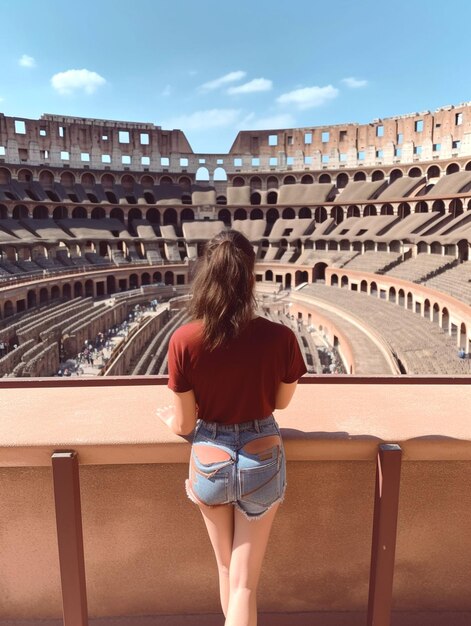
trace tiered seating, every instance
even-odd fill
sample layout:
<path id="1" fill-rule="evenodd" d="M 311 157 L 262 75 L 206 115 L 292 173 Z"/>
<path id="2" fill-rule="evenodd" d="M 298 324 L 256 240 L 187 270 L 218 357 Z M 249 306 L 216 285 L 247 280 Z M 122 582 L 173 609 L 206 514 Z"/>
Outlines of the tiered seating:
<path id="1" fill-rule="evenodd" d="M 378 331 L 389 344 L 409 374 L 440 374 L 448 375 L 469 373 L 469 365 L 457 357 L 455 340 L 447 334 L 436 324 L 408 310 L 389 302 L 380 300 L 366 294 L 345 289 L 328 287 L 317 283 L 303 287 L 301 293 L 312 296 L 353 314 Z"/>
<path id="2" fill-rule="evenodd" d="M 464 302 L 471 304 L 471 261 L 466 261 L 439 274 L 427 280 L 424 284 L 428 287 L 447 293 Z"/>
<path id="3" fill-rule="evenodd" d="M 432 274 L 452 264 L 456 261 L 455 257 L 451 256 L 431 254 L 427 254 L 423 253 L 405 261 L 385 272 L 388 276 L 392 276 L 413 282 L 420 282 L 424 280 Z"/>
<path id="4" fill-rule="evenodd" d="M 401 259 L 402 254 L 385 252 L 368 251 L 358 255 L 346 262 L 344 266 L 348 269 L 358 270 L 366 272 L 377 273 L 382 273 L 385 268 Z"/>

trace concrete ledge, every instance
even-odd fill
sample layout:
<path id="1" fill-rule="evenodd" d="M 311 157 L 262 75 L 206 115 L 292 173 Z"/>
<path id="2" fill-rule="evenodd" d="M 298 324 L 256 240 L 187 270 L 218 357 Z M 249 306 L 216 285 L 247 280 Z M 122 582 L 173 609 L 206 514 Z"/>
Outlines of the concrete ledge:
<path id="1" fill-rule="evenodd" d="M 275 413 L 285 439 L 288 459 L 293 461 L 326 460 L 374 460 L 379 443 L 392 442 L 400 444 L 404 452 L 403 460 L 471 460 L 471 377 L 441 378 L 388 377 L 368 378 L 345 376 L 311 376 L 304 379 L 288 409 Z M 0 466 L 50 466 L 50 455 L 56 450 L 74 449 L 78 452 L 81 464 L 187 463 L 190 439 L 172 435 L 154 414 L 158 407 L 170 403 L 172 396 L 164 377 L 105 378 L 87 385 L 81 380 L 44 379 L 37 381 L 7 379 L 0 382 Z"/>

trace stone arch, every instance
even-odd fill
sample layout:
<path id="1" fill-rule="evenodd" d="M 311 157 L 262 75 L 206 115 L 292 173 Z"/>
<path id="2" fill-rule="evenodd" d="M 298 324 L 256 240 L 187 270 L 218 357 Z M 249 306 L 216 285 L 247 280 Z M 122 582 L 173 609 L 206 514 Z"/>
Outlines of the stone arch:
<path id="1" fill-rule="evenodd" d="M 415 213 L 427 213 L 428 211 L 428 206 L 427 202 L 423 201 L 421 201 L 417 203 L 415 207 Z"/>
<path id="2" fill-rule="evenodd" d="M 265 273 L 265 281 L 273 281 L 273 271 L 271 270 L 267 270 Z"/>
<path id="3" fill-rule="evenodd" d="M 468 261 L 469 259 L 469 244 L 467 240 L 465 239 L 461 239 L 457 244 L 458 250 L 458 254 L 460 261 Z"/>
<path id="4" fill-rule="evenodd" d="M 289 207 L 286 207 L 282 212 L 282 219 L 295 219 L 295 212 L 293 208 Z"/>
<path id="5" fill-rule="evenodd" d="M 164 211 L 163 218 L 163 224 L 166 225 L 176 225 L 178 220 L 177 213 L 175 209 L 173 208 L 168 208 Z"/>
<path id="6" fill-rule="evenodd" d="M 443 200 L 439 199 L 439 200 L 434 201 L 432 205 L 432 212 L 438 211 L 439 212 L 445 212 L 445 205 Z"/>
<path id="7" fill-rule="evenodd" d="M 185 208 L 181 213 L 181 222 L 186 221 L 186 222 L 190 221 L 194 221 L 195 217 L 193 209 Z"/>
<path id="8" fill-rule="evenodd" d="M 366 293 L 368 292 L 368 285 L 367 281 L 363 279 L 360 284 L 360 291 Z"/>
<path id="9" fill-rule="evenodd" d="M 174 285 L 174 275 L 173 271 L 166 271 L 164 277 L 164 281 L 166 285 Z"/>
<path id="10" fill-rule="evenodd" d="M 17 178 L 18 182 L 27 183 L 31 182 L 33 180 L 33 176 L 32 171 L 26 168 L 23 168 L 18 171 Z"/>
<path id="11" fill-rule="evenodd" d="M 8 210 L 6 206 L 4 205 L 0 205 L 0 220 L 8 219 L 7 218 L 8 214 Z"/>
<path id="12" fill-rule="evenodd" d="M 146 189 L 151 189 L 155 186 L 155 181 L 153 177 L 149 174 L 144 174 L 140 179 L 139 181 L 143 188 Z M 182 183 L 179 180 L 180 184 Z"/>
<path id="13" fill-rule="evenodd" d="M 129 174 L 124 174 L 121 178 L 120 182 L 123 188 L 126 192 L 133 191 L 134 189 L 135 184 L 135 180 L 133 176 Z"/>
<path id="14" fill-rule="evenodd" d="M 92 211 L 90 216 L 92 220 L 101 220 L 106 218 L 106 213 L 104 208 L 102 207 L 94 207 Z"/>
<path id="15" fill-rule="evenodd" d="M 388 294 L 388 301 L 392 303 L 395 303 L 396 301 L 396 296 L 397 296 L 395 287 L 391 286 L 389 289 Z"/>
<path id="16" fill-rule="evenodd" d="M 118 220 L 124 224 L 124 211 L 120 208 L 116 207 L 111 210 L 110 214 L 110 218 Z"/>
<path id="17" fill-rule="evenodd" d="M 252 209 L 250 213 L 250 220 L 259 220 L 264 218 L 263 213 L 261 209 Z"/>
<path id="18" fill-rule="evenodd" d="M 372 172 L 371 176 L 371 180 L 374 181 L 382 180 L 385 178 L 385 174 L 384 171 L 380 170 L 376 170 Z"/>
<path id="19" fill-rule="evenodd" d="M 39 174 L 39 182 L 44 189 L 53 187 L 54 181 L 54 177 L 53 173 L 49 170 L 45 169 L 46 170 L 41 170 Z"/>
<path id="20" fill-rule="evenodd" d="M 81 206 L 77 207 L 75 207 L 72 212 L 72 218 L 75 219 L 87 219 L 88 216 L 85 208 Z"/>
<path id="21" fill-rule="evenodd" d="M 241 187 L 245 186 L 245 182 L 244 178 L 240 176 L 236 176 L 232 181 L 232 186 L 235 187 Z"/>
<path id="22" fill-rule="evenodd" d="M 250 204 L 253 205 L 260 205 L 261 203 L 261 194 L 258 192 L 252 192 L 250 196 Z"/>
<path id="23" fill-rule="evenodd" d="M 308 207 L 302 207 L 299 212 L 299 218 L 304 219 L 308 219 L 312 218 L 312 212 L 310 208 Z"/>
<path id="24" fill-rule="evenodd" d="M 331 183 L 331 178 L 330 174 L 324 173 L 322 173 L 319 177 L 318 181 L 320 182 L 318 183 Z"/>
<path id="25" fill-rule="evenodd" d="M 364 209 L 363 214 L 364 217 L 371 216 L 376 216 L 377 214 L 377 210 L 375 205 L 369 204 L 367 205 L 366 205 Z"/>
<path id="26" fill-rule="evenodd" d="M 213 176 L 213 180 L 216 181 L 227 181 L 227 175 L 226 171 L 223 167 L 219 166 L 214 170 Z"/>
<path id="27" fill-rule="evenodd" d="M 94 175 L 89 172 L 87 172 L 81 175 L 81 183 L 84 187 L 89 188 L 93 188 L 96 184 L 96 180 Z"/>
<path id="28" fill-rule="evenodd" d="M 382 205 L 381 210 L 381 215 L 392 215 L 394 214 L 394 210 L 392 206 L 392 205 L 387 203 L 387 204 Z"/>
<path id="29" fill-rule="evenodd" d="M 343 221 L 344 217 L 344 211 L 342 207 L 340 206 L 333 206 L 331 210 L 331 216 L 334 220 L 336 224 L 340 224 Z"/>
<path id="30" fill-rule="evenodd" d="M 450 326 L 450 316 L 447 307 L 442 308 L 442 316 L 441 314 L 442 320 L 441 327 L 445 332 L 449 332 Z"/>
<path id="31" fill-rule="evenodd" d="M 301 184 L 312 184 L 314 183 L 314 179 L 312 175 L 310 174 L 306 174 L 302 176 L 301 180 Z"/>
<path id="32" fill-rule="evenodd" d="M 323 262 L 319 262 L 314 265 L 314 266 L 312 270 L 312 281 L 314 282 L 321 281 L 325 281 L 326 276 L 325 275 L 325 271 L 327 267 L 327 263 Z"/>
<path id="33" fill-rule="evenodd" d="M 336 273 L 332 273 L 334 274 L 331 274 L 331 286 L 336 287 L 338 287 L 339 283 L 339 278 L 337 274 Z"/>
<path id="34" fill-rule="evenodd" d="M 365 172 L 360 170 L 360 171 L 355 172 L 353 179 L 355 181 L 366 181 L 367 177 Z"/>
<path id="35" fill-rule="evenodd" d="M 40 206 L 35 206 L 33 209 L 33 213 L 32 215 L 33 219 L 48 219 L 49 217 L 49 211 L 47 207 L 42 205 L 38 205 Z"/>
<path id="36" fill-rule="evenodd" d="M 12 215 L 13 219 L 24 219 L 28 217 L 28 209 L 23 205 L 16 205 L 13 209 Z"/>
<path id="37" fill-rule="evenodd" d="M 11 173 L 9 169 L 1 166 L 0 171 L 0 185 L 9 185 L 11 182 Z"/>
<path id="38" fill-rule="evenodd" d="M 267 211 L 266 216 L 266 220 L 268 224 L 273 224 L 279 217 L 279 213 L 278 209 L 272 208 Z"/>
<path id="39" fill-rule="evenodd" d="M 174 182 L 171 176 L 165 175 L 159 179 L 159 185 L 172 185 Z"/>
<path id="40" fill-rule="evenodd" d="M 340 172 L 342 173 L 339 173 L 336 179 L 336 185 L 338 189 L 341 189 L 346 187 L 349 181 L 349 175 L 344 172 Z"/>
<path id="41" fill-rule="evenodd" d="M 297 270 L 295 273 L 295 284 L 296 286 L 309 281 L 309 275 L 307 271 L 305 270 Z"/>
<path id="42" fill-rule="evenodd" d="M 207 182 L 210 180 L 208 168 L 204 166 L 200 166 L 197 170 L 196 172 L 195 179 L 196 181 Z"/>
<path id="43" fill-rule="evenodd" d="M 218 220 L 221 220 L 228 228 L 231 224 L 231 214 L 229 210 L 227 209 L 221 209 L 218 213 Z"/>
<path id="44" fill-rule="evenodd" d="M 446 175 L 452 174 L 460 171 L 460 167 L 458 163 L 454 162 L 448 165 L 446 169 Z"/>
<path id="45" fill-rule="evenodd" d="M 347 210 L 347 216 L 348 218 L 353 217 L 360 217 L 360 209 L 358 206 L 354 205 L 350 205 Z"/>
<path id="46" fill-rule="evenodd" d="M 403 219 L 409 215 L 410 215 L 411 211 L 410 205 L 407 203 L 401 203 L 399 206 L 398 211 L 398 215 L 400 219 Z"/>
<path id="47" fill-rule="evenodd" d="M 227 199 L 225 195 L 218 195 L 216 199 L 216 204 L 219 205 L 227 205 Z"/>
<path id="48" fill-rule="evenodd" d="M 151 208 L 146 211 L 146 219 L 152 224 L 156 225 L 160 224 L 160 213 L 158 209 L 154 207 Z"/>
<path id="49" fill-rule="evenodd" d="M 455 218 L 463 213 L 463 204 L 461 199 L 459 198 L 455 198 L 451 200 L 449 207 L 449 213 L 451 213 Z"/>
<path id="50" fill-rule="evenodd" d="M 69 214 L 67 208 L 63 206 L 59 206 L 54 208 L 53 212 L 52 217 L 54 220 L 67 219 Z"/>
<path id="51" fill-rule="evenodd" d="M 402 170 L 398 169 L 394 169 L 390 171 L 389 177 L 390 183 L 392 183 L 399 178 L 403 178 L 403 174 Z"/>
<path id="52" fill-rule="evenodd" d="M 325 207 L 323 207 L 319 206 L 315 208 L 314 213 L 314 218 L 317 223 L 321 223 L 325 221 L 327 218 L 327 211 Z"/>
<path id="53" fill-rule="evenodd" d="M 247 212 L 245 209 L 239 208 L 235 211 L 234 215 L 234 219 L 241 220 L 246 220 L 247 218 Z"/>
<path id="54" fill-rule="evenodd" d="M 269 190 L 274 189 L 278 189 L 279 186 L 279 182 L 277 177 L 275 176 L 269 176 L 267 179 L 267 189 Z"/>
<path id="55" fill-rule="evenodd" d="M 426 172 L 427 180 L 428 180 L 441 177 L 440 176 L 440 169 L 437 165 L 433 165 L 428 168 Z"/>
<path id="56" fill-rule="evenodd" d="M 283 185 L 288 185 L 295 184 L 296 182 L 296 180 L 294 176 L 292 175 L 288 175 L 283 178 Z"/>
<path id="57" fill-rule="evenodd" d="M 257 190 L 261 190 L 262 188 L 262 181 L 260 177 L 258 176 L 252 176 L 249 181 L 250 188 L 252 191 Z"/>
<path id="58" fill-rule="evenodd" d="M 408 171 L 408 176 L 413 178 L 417 178 L 422 176 L 423 175 L 422 171 L 419 167 L 415 166 Z"/>
<path id="59" fill-rule="evenodd" d="M 272 204 L 277 204 L 277 201 L 278 195 L 277 191 L 269 191 L 267 194 L 267 204 L 274 205 Z"/>

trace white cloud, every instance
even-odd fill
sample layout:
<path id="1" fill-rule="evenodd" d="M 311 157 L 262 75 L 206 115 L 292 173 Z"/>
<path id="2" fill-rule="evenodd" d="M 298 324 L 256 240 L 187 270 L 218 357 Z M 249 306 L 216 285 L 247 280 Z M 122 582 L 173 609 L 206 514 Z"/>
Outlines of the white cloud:
<path id="1" fill-rule="evenodd" d="M 241 70 L 237 71 L 234 71 L 227 74 L 214 80 L 202 84 L 199 88 L 202 91 L 212 91 L 224 86 L 230 83 L 235 82 L 241 80 L 246 76 L 246 72 Z"/>
<path id="2" fill-rule="evenodd" d="M 167 97 L 171 95 L 172 91 L 172 88 L 170 84 L 167 84 L 163 90 L 161 95 Z"/>
<path id="3" fill-rule="evenodd" d="M 169 120 L 162 124 L 164 128 L 177 128 L 186 131 L 200 131 L 234 125 L 240 117 L 240 110 L 234 109 L 209 109 L 211 110 L 197 111 L 190 114 L 178 116 Z"/>
<path id="4" fill-rule="evenodd" d="M 320 106 L 337 97 L 339 92 L 336 88 L 331 85 L 321 87 L 317 86 L 301 88 L 283 94 L 277 98 L 277 102 L 281 104 L 292 105 L 301 110 Z"/>
<path id="5" fill-rule="evenodd" d="M 368 83 L 368 81 L 363 79 L 357 79 L 353 77 L 348 77 L 343 79 L 342 79 L 341 83 L 342 82 L 350 88 L 358 88 L 365 87 Z"/>
<path id="6" fill-rule="evenodd" d="M 93 94 L 97 88 L 106 83 L 105 79 L 97 73 L 86 69 L 76 70 L 78 69 L 73 69 L 55 74 L 51 79 L 51 83 L 54 89 L 61 95 L 70 95 L 77 91 L 82 91 L 88 94 Z"/>
<path id="7" fill-rule="evenodd" d="M 253 112 L 244 118 L 238 126 L 244 130 L 267 130 L 283 128 L 292 128 L 296 126 L 296 119 L 289 113 L 257 118 Z"/>
<path id="8" fill-rule="evenodd" d="M 18 64 L 23 67 L 30 68 L 32 68 L 36 66 L 36 62 L 34 58 L 28 55 L 24 54 L 23 54 L 18 61 Z"/>
<path id="9" fill-rule="evenodd" d="M 235 87 L 231 87 L 227 89 L 227 93 L 231 95 L 238 94 L 245 94 L 249 93 L 262 92 L 271 90 L 273 85 L 271 80 L 263 78 L 258 78 L 250 81 L 241 85 Z"/>

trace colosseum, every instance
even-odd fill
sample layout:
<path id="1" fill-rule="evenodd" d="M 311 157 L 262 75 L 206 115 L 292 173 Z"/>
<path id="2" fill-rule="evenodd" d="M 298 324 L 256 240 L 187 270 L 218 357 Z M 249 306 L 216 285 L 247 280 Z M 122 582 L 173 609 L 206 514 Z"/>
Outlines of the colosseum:
<path id="1" fill-rule="evenodd" d="M 471 107 L 467 104 L 365 123 L 259 132 L 240 131 L 228 154 L 195 154 L 182 130 L 164 130 L 153 125 L 44 115 L 38 120 L 0 117 L 0 314 L 3 345 L 14 346 L 1 370 L 3 375 L 53 375 L 59 365 L 61 347 L 66 358 L 78 352 L 83 339 L 126 317 L 130 305 L 159 293 L 156 285 L 171 285 L 183 295 L 192 265 L 205 241 L 225 226 L 241 230 L 256 247 L 259 291 L 267 315 L 283 315 L 296 323 L 313 371 L 322 371 L 315 344 L 306 329 L 320 328 L 324 338 L 338 353 L 344 372 L 362 374 L 389 373 L 440 374 L 466 373 L 470 369 L 465 358 L 471 350 L 469 237 L 471 198 Z M 292 292 L 283 303 L 273 293 Z M 144 373 L 121 368 L 118 373 Z M 71 323 L 74 311 L 81 322 Z M 104 303 L 112 296 L 113 307 Z"/>
<path id="2" fill-rule="evenodd" d="M 213 569 L 196 512 L 180 497 L 189 443 L 156 425 L 155 409 L 171 399 L 166 386 L 166 346 L 172 330 L 186 320 L 186 303 L 194 265 L 206 241 L 226 226 L 243 232 L 255 247 L 258 312 L 295 329 L 309 369 L 290 407 L 278 417 L 286 439 L 290 488 L 273 537 L 284 548 L 269 556 L 262 586 L 262 625 L 383 626 L 411 626 L 463 626 L 470 623 L 469 562 L 470 558 L 471 386 L 471 102 L 356 124 L 239 132 L 227 154 L 195 154 L 182 129 L 165 130 L 153 124 L 46 115 L 37 120 L 0 115 L 0 479 L 0 508 L 7 539 L 1 548 L 0 626 L 5 623 L 87 624 L 88 615 L 104 624 L 213 626 L 219 623 L 216 584 L 207 579 L 208 597 L 200 598 L 201 572 Z M 90 374 L 60 378 L 65 363 L 76 364 L 88 343 L 122 330 L 104 362 Z M 201 535 L 187 537 L 190 525 Z"/>

